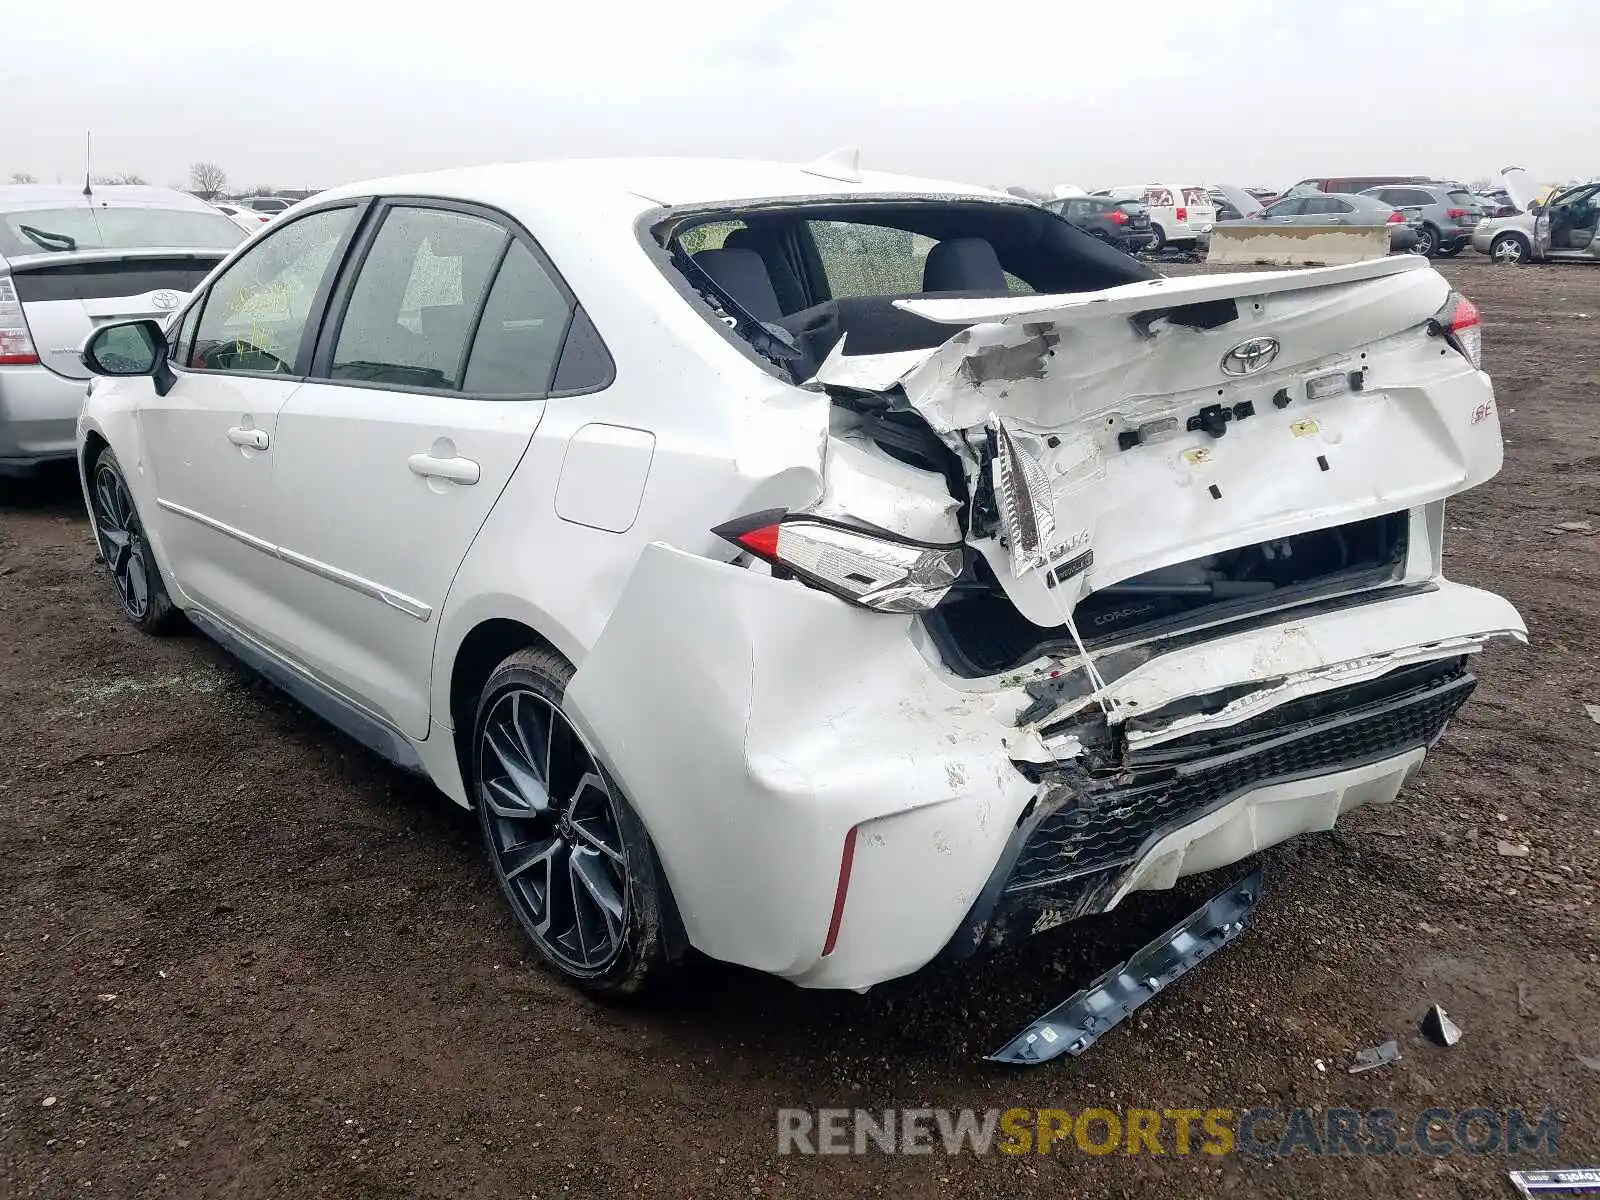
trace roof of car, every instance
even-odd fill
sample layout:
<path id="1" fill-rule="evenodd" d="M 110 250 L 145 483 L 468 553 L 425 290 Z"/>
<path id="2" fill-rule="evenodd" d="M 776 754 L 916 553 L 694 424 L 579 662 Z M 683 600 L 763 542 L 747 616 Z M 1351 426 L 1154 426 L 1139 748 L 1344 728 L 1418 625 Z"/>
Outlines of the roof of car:
<path id="1" fill-rule="evenodd" d="M 19 184 L 15 185 L 0 185 L 0 211 L 18 211 L 36 209 L 55 209 L 89 204 L 202 211 L 211 211 L 210 206 L 190 194 L 174 189 L 142 185 L 101 185 L 93 187 L 91 197 L 84 197 L 82 185 Z"/>
<path id="2" fill-rule="evenodd" d="M 979 186 L 862 170 L 859 183 L 811 173 L 801 164 L 753 160 L 682 158 L 593 158 L 506 163 L 387 178 L 340 186 L 320 194 L 318 199 L 371 194 L 428 194 L 465 198 L 524 191 L 543 206 L 583 206 L 589 199 L 603 195 L 667 206 L 756 201 L 794 197 L 840 197 L 898 194 L 984 197 L 1022 203 L 1016 196 Z"/>

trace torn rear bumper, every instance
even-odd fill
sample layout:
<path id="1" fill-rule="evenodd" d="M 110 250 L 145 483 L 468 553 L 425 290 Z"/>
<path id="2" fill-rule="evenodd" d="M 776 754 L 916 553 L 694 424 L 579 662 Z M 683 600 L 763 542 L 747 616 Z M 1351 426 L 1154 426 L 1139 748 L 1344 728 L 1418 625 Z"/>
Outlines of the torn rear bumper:
<path id="1" fill-rule="evenodd" d="M 1473 686 L 1464 658 L 1493 635 L 1523 633 L 1517 614 L 1499 597 L 1450 584 L 1337 612 L 1313 612 L 1177 645 L 1112 680 L 1106 695 L 1114 713 L 1138 711 L 1155 724 L 1122 739 L 1115 771 L 1093 770 L 1071 732 L 1048 737 L 1017 719 L 1033 703 L 1020 678 L 962 681 L 941 668 L 913 618 L 864 611 L 796 583 L 652 544 L 643 554 L 615 611 L 568 687 L 565 706 L 649 829 L 690 943 L 703 953 L 817 987 L 862 988 L 915 971 L 943 953 L 960 955 L 1115 905 L 1129 890 L 1168 887 L 1178 877 L 1226 865 L 1300 832 L 1326 829 L 1352 807 L 1392 799 Z M 838 900 L 837 942 L 827 945 Z"/>
<path id="2" fill-rule="evenodd" d="M 1072 765 L 1043 773 L 1038 802 L 1011 839 L 987 887 L 948 949 L 957 958 L 1114 907 L 1129 891 L 1168 888 L 1180 877 L 1229 865 L 1298 834 L 1331 829 L 1342 814 L 1366 804 L 1392 802 L 1476 684 L 1461 658 L 1394 670 L 1376 679 L 1293 702 L 1228 729 L 1129 753 L 1125 768 L 1100 778 Z"/>

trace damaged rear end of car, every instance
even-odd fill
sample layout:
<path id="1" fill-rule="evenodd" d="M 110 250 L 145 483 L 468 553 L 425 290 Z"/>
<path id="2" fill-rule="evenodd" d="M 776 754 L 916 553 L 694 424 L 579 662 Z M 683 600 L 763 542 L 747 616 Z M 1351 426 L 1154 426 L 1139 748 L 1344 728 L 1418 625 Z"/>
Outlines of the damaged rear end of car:
<path id="1" fill-rule="evenodd" d="M 1160 278 L 1041 210 L 997 198 L 861 195 L 658 214 L 648 227 L 652 253 L 741 355 L 786 386 L 826 397 L 814 495 L 727 515 L 721 559 L 656 544 L 647 551 L 570 696 L 649 825 L 693 945 L 813 986 L 862 987 L 1115 907 L 1126 895 L 1231 864 L 1365 804 L 1392 801 L 1475 686 L 1470 657 L 1494 637 L 1525 637 L 1523 622 L 1502 598 L 1442 578 L 1444 502 L 1500 469 L 1501 436 L 1475 309 L 1422 260 L 1399 258 L 1319 270 Z"/>

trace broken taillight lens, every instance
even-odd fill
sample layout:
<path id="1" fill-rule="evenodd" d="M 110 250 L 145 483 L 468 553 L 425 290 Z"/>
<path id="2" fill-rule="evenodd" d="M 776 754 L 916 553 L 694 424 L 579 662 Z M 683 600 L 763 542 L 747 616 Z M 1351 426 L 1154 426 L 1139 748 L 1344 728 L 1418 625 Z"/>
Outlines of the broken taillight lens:
<path id="1" fill-rule="evenodd" d="M 1429 335 L 1444 337 L 1448 344 L 1458 351 L 1476 368 L 1481 369 L 1482 345 L 1482 325 L 1480 313 L 1476 305 L 1460 293 L 1452 291 L 1443 306 L 1429 322 Z"/>
<path id="2" fill-rule="evenodd" d="M 870 530 L 814 516 L 789 514 L 784 510 L 769 510 L 717 526 L 712 532 L 771 565 L 776 573 L 785 573 L 860 606 L 882 612 L 921 613 L 940 603 L 965 567 L 964 545 L 922 543 L 879 530 Z"/>

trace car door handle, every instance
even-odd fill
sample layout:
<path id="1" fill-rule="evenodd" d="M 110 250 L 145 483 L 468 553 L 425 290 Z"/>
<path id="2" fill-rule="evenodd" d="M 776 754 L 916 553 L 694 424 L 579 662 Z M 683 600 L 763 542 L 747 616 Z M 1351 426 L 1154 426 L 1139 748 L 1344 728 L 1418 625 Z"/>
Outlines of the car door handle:
<path id="1" fill-rule="evenodd" d="M 232 427 L 227 432 L 228 440 L 236 446 L 264 450 L 268 448 L 270 441 L 269 436 L 266 431 L 260 429 L 239 427 Z"/>
<path id="2" fill-rule="evenodd" d="M 481 475 L 480 466 L 476 461 L 462 457 L 441 458 L 426 452 L 411 455 L 407 464 L 413 473 L 425 478 L 438 478 L 464 485 L 473 485 L 479 482 Z"/>

